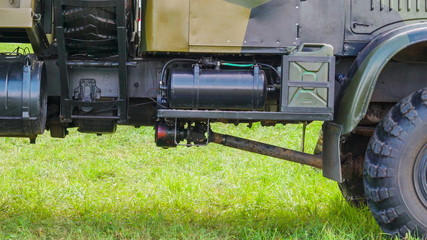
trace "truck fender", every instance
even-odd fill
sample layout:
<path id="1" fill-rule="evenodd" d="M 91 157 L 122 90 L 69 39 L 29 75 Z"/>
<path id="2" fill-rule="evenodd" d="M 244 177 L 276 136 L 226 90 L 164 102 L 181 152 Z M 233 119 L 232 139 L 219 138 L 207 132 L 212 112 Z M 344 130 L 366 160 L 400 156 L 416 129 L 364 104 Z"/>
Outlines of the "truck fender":
<path id="1" fill-rule="evenodd" d="M 419 23 L 401 27 L 380 35 L 374 39 L 361 51 L 350 69 L 348 76 L 349 81 L 347 86 L 339 103 L 335 122 L 342 127 L 342 135 L 347 134 L 354 130 L 358 123 L 362 120 L 366 113 L 378 78 L 385 66 L 391 59 L 395 55 L 402 50 L 417 43 L 427 41 L 427 23 Z"/>

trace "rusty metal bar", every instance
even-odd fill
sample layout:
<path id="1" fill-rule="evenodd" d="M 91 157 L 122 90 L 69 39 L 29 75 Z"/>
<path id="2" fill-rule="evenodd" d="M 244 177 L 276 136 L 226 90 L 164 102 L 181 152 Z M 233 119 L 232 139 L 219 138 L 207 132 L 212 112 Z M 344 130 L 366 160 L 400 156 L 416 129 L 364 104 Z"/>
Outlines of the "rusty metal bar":
<path id="1" fill-rule="evenodd" d="M 226 146 L 250 152 L 256 153 L 273 157 L 290 161 L 322 169 L 322 155 L 313 155 L 284 148 L 263 143 L 250 140 L 222 134 L 211 132 L 210 134 L 209 141 L 215 143 Z"/>

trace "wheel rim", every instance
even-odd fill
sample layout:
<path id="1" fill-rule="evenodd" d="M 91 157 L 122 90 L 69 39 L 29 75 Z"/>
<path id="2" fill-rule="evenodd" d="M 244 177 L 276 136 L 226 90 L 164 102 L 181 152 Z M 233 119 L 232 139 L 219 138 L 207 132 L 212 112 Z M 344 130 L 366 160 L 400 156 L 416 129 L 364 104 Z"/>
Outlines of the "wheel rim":
<path id="1" fill-rule="evenodd" d="M 416 163 L 414 171 L 414 179 L 416 191 L 419 197 L 423 204 L 427 207 L 427 144 L 425 144 L 419 153 L 417 157 Z"/>

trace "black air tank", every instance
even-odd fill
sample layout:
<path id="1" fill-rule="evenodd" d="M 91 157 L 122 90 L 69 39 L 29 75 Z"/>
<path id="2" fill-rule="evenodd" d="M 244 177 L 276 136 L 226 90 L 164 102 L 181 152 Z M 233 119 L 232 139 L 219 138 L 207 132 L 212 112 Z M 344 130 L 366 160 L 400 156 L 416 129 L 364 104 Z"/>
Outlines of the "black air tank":
<path id="1" fill-rule="evenodd" d="M 267 93 L 266 88 L 266 77 L 265 72 L 261 70 L 256 66 L 250 70 L 223 70 L 201 69 L 197 65 L 192 69 L 176 69 L 171 71 L 168 87 L 168 99 L 170 108 L 177 109 L 205 109 L 210 110 L 214 109 L 223 110 L 258 110 L 264 107 Z"/>

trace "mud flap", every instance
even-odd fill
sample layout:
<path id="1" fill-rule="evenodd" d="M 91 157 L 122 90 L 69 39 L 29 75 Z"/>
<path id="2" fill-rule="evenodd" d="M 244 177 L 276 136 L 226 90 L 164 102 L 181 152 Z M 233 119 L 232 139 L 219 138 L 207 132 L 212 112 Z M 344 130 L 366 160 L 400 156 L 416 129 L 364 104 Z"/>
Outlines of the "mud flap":
<path id="1" fill-rule="evenodd" d="M 343 181 L 341 168 L 340 151 L 340 139 L 342 131 L 342 126 L 332 122 L 325 122 L 323 125 L 323 132 L 324 136 L 323 147 L 323 176 L 332 180 L 336 181 L 340 183 Z"/>

